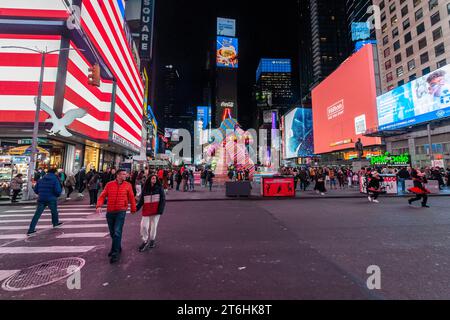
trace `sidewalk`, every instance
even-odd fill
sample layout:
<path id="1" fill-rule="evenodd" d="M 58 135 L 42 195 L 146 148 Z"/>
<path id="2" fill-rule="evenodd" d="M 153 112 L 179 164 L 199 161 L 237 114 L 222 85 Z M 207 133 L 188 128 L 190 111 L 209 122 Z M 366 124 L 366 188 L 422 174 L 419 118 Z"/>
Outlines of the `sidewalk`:
<path id="1" fill-rule="evenodd" d="M 226 197 L 225 192 L 225 185 L 214 185 L 212 191 L 205 187 L 195 186 L 195 190 L 186 192 L 171 190 L 167 193 L 167 201 L 171 202 L 188 201 L 211 201 L 234 200 L 263 200 L 282 199 L 291 200 L 295 198 L 264 198 L 261 196 L 260 185 L 252 182 L 252 192 L 250 197 Z M 359 192 L 359 188 L 334 189 L 330 190 L 323 196 L 312 190 L 312 186 L 310 186 L 306 192 L 300 191 L 297 190 L 295 199 L 326 199 L 365 198 L 368 196 Z M 9 201 L 0 201 L 0 206 L 35 205 L 37 200 L 32 200 L 30 201 L 20 201 L 14 204 Z M 72 200 L 66 201 L 64 197 L 59 200 L 59 203 L 67 203 L 71 204 L 88 199 L 89 195 L 85 194 L 84 198 L 72 198 Z M 431 197 L 446 196 L 450 196 L 450 189 L 445 189 L 439 194 L 434 194 L 428 195 Z M 406 194 L 390 195 L 391 194 L 381 195 L 381 197 L 410 197 L 413 195 L 407 192 Z"/>

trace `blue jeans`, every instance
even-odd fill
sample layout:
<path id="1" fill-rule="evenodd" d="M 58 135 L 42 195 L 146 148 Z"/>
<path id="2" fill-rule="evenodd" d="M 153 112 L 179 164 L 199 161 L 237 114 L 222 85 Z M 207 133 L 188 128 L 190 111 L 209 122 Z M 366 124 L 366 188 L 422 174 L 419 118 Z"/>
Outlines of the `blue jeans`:
<path id="1" fill-rule="evenodd" d="M 399 178 L 399 183 L 401 187 L 402 192 L 405 193 L 405 180 L 407 180 L 403 178 Z"/>
<path id="2" fill-rule="evenodd" d="M 108 225 L 111 238 L 112 238 L 112 245 L 111 250 L 112 256 L 117 256 L 120 254 L 121 250 L 122 233 L 126 215 L 126 211 L 120 211 L 118 212 L 111 212 L 106 215 Z"/>
<path id="3" fill-rule="evenodd" d="M 53 226 L 56 226 L 59 222 L 57 207 L 57 202 L 56 200 L 54 201 L 38 201 L 36 210 L 32 220 L 29 228 L 28 233 L 34 232 L 37 224 L 42 214 L 46 207 L 50 208 L 52 218 L 52 222 Z"/>

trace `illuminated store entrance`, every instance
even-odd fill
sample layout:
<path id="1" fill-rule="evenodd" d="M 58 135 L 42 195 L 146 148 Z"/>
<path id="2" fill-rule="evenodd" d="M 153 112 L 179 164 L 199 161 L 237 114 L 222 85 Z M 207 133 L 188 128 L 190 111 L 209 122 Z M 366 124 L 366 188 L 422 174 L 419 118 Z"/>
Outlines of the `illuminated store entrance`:
<path id="1" fill-rule="evenodd" d="M 84 162 L 84 166 L 86 169 L 86 171 L 91 171 L 89 170 L 94 169 L 97 171 L 99 170 L 100 152 L 99 145 L 98 145 L 94 143 L 85 146 Z"/>

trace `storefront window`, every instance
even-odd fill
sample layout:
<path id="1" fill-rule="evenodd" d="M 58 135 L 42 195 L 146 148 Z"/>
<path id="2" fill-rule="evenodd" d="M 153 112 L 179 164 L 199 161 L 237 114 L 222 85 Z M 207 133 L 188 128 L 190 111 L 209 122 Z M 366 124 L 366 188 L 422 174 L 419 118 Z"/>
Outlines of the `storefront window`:
<path id="1" fill-rule="evenodd" d="M 84 166 L 88 172 L 92 169 L 94 169 L 98 171 L 99 167 L 100 151 L 100 149 L 92 147 L 86 146 L 85 149 Z"/>

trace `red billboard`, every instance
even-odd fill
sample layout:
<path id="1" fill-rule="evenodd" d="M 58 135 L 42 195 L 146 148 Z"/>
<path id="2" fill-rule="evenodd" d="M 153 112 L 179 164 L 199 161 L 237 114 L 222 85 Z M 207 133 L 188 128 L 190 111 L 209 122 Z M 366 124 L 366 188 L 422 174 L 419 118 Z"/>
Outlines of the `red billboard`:
<path id="1" fill-rule="evenodd" d="M 294 181 L 294 177 L 282 177 L 278 178 L 262 178 L 262 185 L 261 183 L 262 191 L 262 195 L 265 197 L 295 197 Z"/>
<path id="2" fill-rule="evenodd" d="M 312 92 L 313 116 L 314 148 L 314 154 L 320 154 L 353 148 L 359 137 L 364 146 L 376 145 L 381 144 L 381 139 L 362 136 L 367 130 L 377 127 L 377 115 L 374 58 L 373 53 L 374 47 L 368 44 L 348 59 L 334 72 L 316 87 Z"/>

